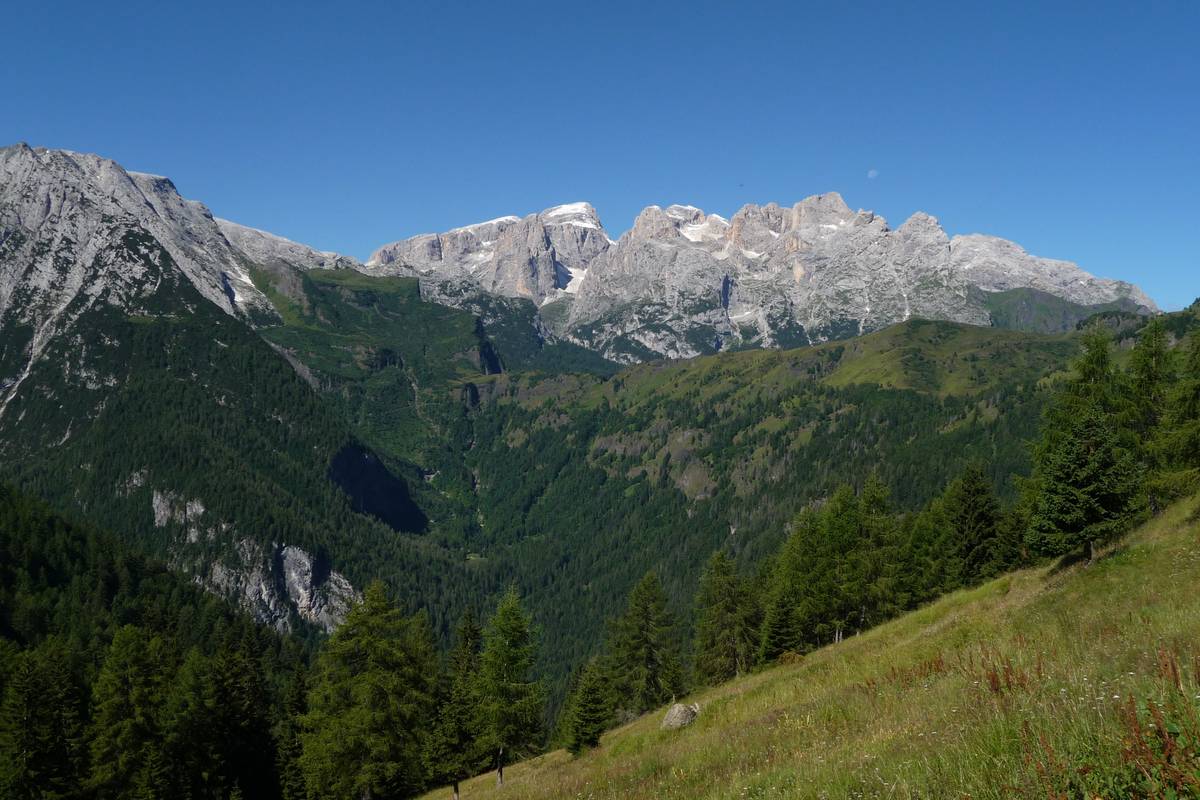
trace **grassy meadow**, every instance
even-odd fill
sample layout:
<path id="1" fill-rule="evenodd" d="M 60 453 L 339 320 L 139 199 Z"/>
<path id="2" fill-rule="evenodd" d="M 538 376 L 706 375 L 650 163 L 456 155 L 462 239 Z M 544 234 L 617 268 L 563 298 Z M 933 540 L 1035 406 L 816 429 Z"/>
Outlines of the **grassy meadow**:
<path id="1" fill-rule="evenodd" d="M 1027 569 L 954 594 L 860 636 L 687 698 L 702 705 L 698 721 L 682 731 L 660 731 L 662 709 L 605 735 L 599 748 L 574 759 L 562 750 L 507 768 L 504 788 L 491 772 L 462 784 L 462 798 L 640 798 L 694 800 L 701 798 L 965 798 L 1186 797 L 1200 795 L 1200 506 L 1195 498 L 1177 505 L 1102 553 L 1092 565 L 1079 563 Z M 448 788 L 427 796 L 450 797 Z"/>

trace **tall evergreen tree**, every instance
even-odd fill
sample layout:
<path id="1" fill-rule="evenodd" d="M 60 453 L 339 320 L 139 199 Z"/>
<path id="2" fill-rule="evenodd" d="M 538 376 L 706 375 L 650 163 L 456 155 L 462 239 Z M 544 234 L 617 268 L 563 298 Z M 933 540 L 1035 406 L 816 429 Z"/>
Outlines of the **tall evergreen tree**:
<path id="1" fill-rule="evenodd" d="M 454 646 L 448 658 L 446 675 L 440 688 L 437 715 L 430 728 L 425 755 L 431 781 L 438 783 L 451 783 L 454 800 L 459 800 L 459 782 L 478 772 L 485 761 L 480 745 L 481 708 L 479 686 L 479 673 L 481 654 L 482 630 L 468 609 L 457 626 Z"/>
<path id="2" fill-rule="evenodd" d="M 608 645 L 609 667 L 617 703 L 621 709 L 634 714 L 643 713 L 662 704 L 683 690 L 682 673 L 673 638 L 673 622 L 666 608 L 666 598 L 656 574 L 650 571 L 635 586 L 630 594 L 625 612 L 612 623 Z"/>
<path id="3" fill-rule="evenodd" d="M 275 742 L 271 734 L 269 695 L 261 667 L 254 655 L 254 650 L 248 638 L 221 649 L 212 660 L 212 676 L 215 714 L 210 724 L 216 731 L 221 764 L 227 786 L 237 785 L 244 793 L 257 798 L 270 798 L 278 796 L 278 776 L 275 770 L 276 763 Z"/>
<path id="4" fill-rule="evenodd" d="M 898 551 L 900 530 L 891 506 L 890 491 L 874 471 L 868 477 L 857 499 L 857 513 L 851 516 L 852 524 L 857 523 L 857 530 L 850 533 L 846 555 L 851 583 L 843 589 L 844 596 L 857 603 L 851 627 L 861 631 L 893 616 L 908 605 L 909 588 L 899 570 Z"/>
<path id="5" fill-rule="evenodd" d="M 377 581 L 369 585 L 361 602 L 355 605 L 319 655 L 308 700 L 309 711 L 302 717 L 302 751 L 300 762 L 311 794 L 347 800 L 399 797 L 415 793 L 425 786 L 421 734 L 432 710 L 437 658 L 428 624 L 422 614 L 408 619 L 389 603 L 383 584 Z"/>
<path id="6" fill-rule="evenodd" d="M 1094 325 L 1083 334 L 1081 352 L 1074 364 L 1074 374 L 1067 385 L 1067 394 L 1070 398 L 1097 404 L 1106 412 L 1115 412 L 1124 401 L 1119 390 L 1119 378 L 1112 352 L 1112 338 L 1108 331 Z M 1060 401 L 1058 408 L 1064 406 Z"/>
<path id="7" fill-rule="evenodd" d="M 944 507 L 953 533 L 955 557 L 962 569 L 961 582 L 965 584 L 992 576 L 1006 566 L 999 539 L 1002 512 L 991 483 L 978 463 L 968 466 L 960 477 L 949 486 L 944 496 Z"/>
<path id="8" fill-rule="evenodd" d="M 510 587 L 502 598 L 484 633 L 479 685 L 482 726 L 481 746 L 490 753 L 497 770 L 497 783 L 503 785 L 503 768 L 515 759 L 536 749 L 542 733 L 542 716 L 544 708 L 544 691 L 540 682 L 534 678 L 535 644 L 530 618 L 523 609 L 515 587 Z"/>
<path id="9" fill-rule="evenodd" d="M 1140 470 L 1135 460 L 1119 441 L 1112 415 L 1105 413 L 1096 402 L 1077 405 L 1073 416 L 1062 429 L 1045 438 L 1034 454 L 1034 496 L 1027 541 L 1033 551 L 1042 555 L 1061 555 L 1083 547 L 1093 554 L 1095 543 L 1111 538 L 1126 528 L 1135 513 Z"/>
<path id="10" fill-rule="evenodd" d="M 1093 328 L 1084 335 L 1083 350 L 1074 367 L 1074 374 L 1048 407 L 1042 427 L 1042 436 L 1033 453 L 1033 475 L 1028 485 L 1030 516 L 1025 541 L 1031 551 L 1040 555 L 1061 555 L 1085 546 L 1092 555 L 1095 543 L 1113 537 L 1127 526 L 1135 513 L 1141 472 L 1132 450 L 1139 444 L 1131 426 L 1124 424 L 1130 415 L 1128 394 L 1112 359 L 1110 336 L 1103 329 Z"/>
<path id="11" fill-rule="evenodd" d="M 124 626 L 116 632 L 93 688 L 90 746 L 92 765 L 90 783 L 99 798 L 117 798 L 144 795 L 153 796 L 170 794 L 170 782 L 162 749 L 163 745 L 160 717 L 166 671 L 166 658 L 162 641 L 133 626 Z"/>
<path id="12" fill-rule="evenodd" d="M 60 641 L 51 640 L 38 648 L 22 654 L 14 659 L 0 706 L 0 796 L 14 800 L 77 797 L 83 777 L 84 753 L 83 726 L 80 719 L 80 698 L 69 664 L 70 654 Z"/>
<path id="13" fill-rule="evenodd" d="M 281 716 L 274 736 L 277 742 L 277 771 L 280 781 L 280 793 L 283 800 L 307 800 L 308 794 L 301 762 L 302 748 L 301 721 L 307 710 L 307 684 L 305 670 L 298 669 L 286 686 L 282 699 Z"/>
<path id="14" fill-rule="evenodd" d="M 1169 347 L 1166 328 L 1161 318 L 1155 316 L 1141 331 L 1131 356 L 1130 367 L 1132 416 L 1131 424 L 1140 442 L 1145 442 L 1156 430 L 1166 409 L 1168 392 L 1175 376 L 1173 354 Z"/>
<path id="15" fill-rule="evenodd" d="M 1194 485 L 1196 472 L 1200 465 L 1200 330 L 1193 330 L 1186 343 L 1182 369 L 1178 380 L 1168 395 L 1167 408 L 1161 428 L 1155 442 L 1155 449 L 1159 456 L 1159 463 L 1172 472 L 1183 475 L 1185 484 Z"/>
<path id="16" fill-rule="evenodd" d="M 695 669 L 700 680 L 712 684 L 728 680 L 747 671 L 753 664 L 757 649 L 755 638 L 757 633 L 756 615 L 751 594 L 737 575 L 734 563 L 723 551 L 718 551 L 708 560 L 699 582 L 699 588 L 695 603 L 695 640 L 694 647 Z"/>
<path id="17" fill-rule="evenodd" d="M 168 688 L 162 717 L 163 743 L 166 756 L 171 764 L 172 794 L 182 798 L 206 798 L 221 797 L 223 790 L 224 765 L 221 760 L 219 735 L 213 722 L 218 712 L 209 659 L 193 648 L 186 656 Z"/>
<path id="18" fill-rule="evenodd" d="M 610 698 L 602 671 L 596 662 L 592 661 L 586 665 L 580 675 L 578 684 L 574 693 L 569 711 L 570 716 L 567 743 L 567 750 L 576 755 L 586 749 L 596 747 L 611 717 Z"/>
<path id="19" fill-rule="evenodd" d="M 810 608 L 805 599 L 813 589 L 809 582 L 820 579 L 831 586 L 834 580 L 833 574 L 816 566 L 819 562 L 824 562 L 825 552 L 820 535 L 820 514 L 812 509 L 807 509 L 798 514 L 769 574 L 763 613 L 758 660 L 762 662 L 773 661 L 786 652 L 802 652 L 809 636 L 800 615 Z"/>

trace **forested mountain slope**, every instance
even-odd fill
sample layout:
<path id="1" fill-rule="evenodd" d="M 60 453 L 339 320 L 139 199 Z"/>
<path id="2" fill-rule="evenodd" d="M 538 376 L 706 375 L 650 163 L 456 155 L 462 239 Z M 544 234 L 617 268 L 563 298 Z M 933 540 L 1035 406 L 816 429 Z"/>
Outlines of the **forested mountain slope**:
<path id="1" fill-rule="evenodd" d="M 749 567 L 777 548 L 795 511 L 847 484 L 876 473 L 902 508 L 915 509 L 936 495 L 971 461 L 983 462 L 1004 496 L 1012 497 L 1011 475 L 1028 471 L 1027 441 L 1035 436 L 1046 392 L 1039 380 L 1067 364 L 1077 344 L 1069 337 L 1040 337 L 953 324 L 915 321 L 852 341 L 792 351 L 758 351 L 634 367 L 606 381 L 576 376 L 491 376 L 477 387 L 481 405 L 471 416 L 467 462 L 475 478 L 480 524 L 475 550 L 487 559 L 501 559 L 531 596 L 555 657 L 582 658 L 636 580 L 651 568 L 660 576 L 676 613 L 688 607 L 699 571 L 712 550 L 724 548 Z"/>
<path id="2" fill-rule="evenodd" d="M 680 731 L 660 731 L 661 709 L 604 736 L 599 747 L 575 759 L 560 750 L 508 769 L 502 789 L 489 773 L 462 785 L 463 798 L 489 798 L 808 798 L 849 796 L 1006 798 L 1011 797 L 1190 797 L 1200 776 L 1200 699 L 1200 657 L 1195 638 L 1200 619 L 1197 497 L 1179 504 L 1105 552 L 1096 563 L 1026 569 L 952 595 L 866 633 L 818 650 L 794 664 L 777 666 L 686 698 L 700 705 L 698 721 Z M 427 797 L 446 797 L 449 790 L 437 790 Z"/>
<path id="3" fill-rule="evenodd" d="M 279 771 L 289 764 L 276 753 L 277 725 L 286 718 L 284 701 L 310 654 L 296 639 L 275 633 L 155 560 L 145 558 L 109 534 L 69 522 L 40 503 L 0 485 L 0 793 L 5 797 L 228 797 L 231 793 L 266 798 L 278 797 Z"/>
<path id="4" fill-rule="evenodd" d="M 80 308 L 66 328 L 49 340 L 8 398 L 0 424 L 1 476 L 98 525 L 125 535 L 144 552 L 158 556 L 222 594 L 236 597 L 259 618 L 282 628 L 309 625 L 330 630 L 346 609 L 355 585 L 360 585 L 383 564 L 411 580 L 394 581 L 412 605 L 427 602 L 435 609 L 450 606 L 439 587 L 466 593 L 461 581 L 450 577 L 459 564 L 420 538 L 425 524 L 402 479 L 381 466 L 354 482 L 340 481 L 334 463 L 368 458 L 349 424 L 246 324 L 206 301 L 178 270 L 170 254 L 147 235 L 130 233 L 112 247 L 115 258 L 137 260 L 150 275 L 137 302 L 100 302 Z M 398 510 L 387 522 L 370 513 L 370 495 L 381 484 Z M 0 351 L 20 352 L 20 328 L 0 330 Z"/>

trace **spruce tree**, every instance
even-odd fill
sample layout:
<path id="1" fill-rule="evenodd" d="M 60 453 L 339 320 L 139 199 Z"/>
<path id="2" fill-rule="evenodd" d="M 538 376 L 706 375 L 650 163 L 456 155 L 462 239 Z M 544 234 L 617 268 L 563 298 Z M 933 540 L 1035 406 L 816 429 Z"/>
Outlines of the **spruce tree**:
<path id="1" fill-rule="evenodd" d="M 92 716 L 90 731 L 91 769 L 90 785 L 99 798 L 119 798 L 148 793 L 152 796 L 170 794 L 160 721 L 166 665 L 163 642 L 136 627 L 126 626 L 117 630 L 93 687 Z"/>
<path id="2" fill-rule="evenodd" d="M 216 732 L 220 765 L 226 786 L 237 785 L 250 796 L 262 798 L 277 796 L 279 781 L 275 769 L 276 763 L 275 742 L 271 734 L 270 711 L 268 705 L 268 693 L 261 667 L 254 655 L 252 642 L 247 638 L 218 651 L 211 661 L 212 686 L 215 712 L 209 724 Z"/>
<path id="3" fill-rule="evenodd" d="M 978 463 L 969 464 L 960 477 L 949 486 L 944 496 L 944 507 L 954 538 L 953 545 L 957 562 L 961 566 L 963 583 L 967 584 L 995 575 L 1003 566 L 1004 557 L 1000 550 L 999 536 L 1002 513 L 990 481 Z"/>
<path id="4" fill-rule="evenodd" d="M 381 582 L 370 583 L 361 602 L 356 604 L 319 654 L 308 698 L 308 711 L 302 718 L 302 752 L 299 761 L 311 794 L 346 800 L 403 796 L 420 791 L 425 784 L 422 735 L 432 710 L 436 668 L 436 654 L 429 626 L 422 614 L 408 619 L 391 605 Z"/>
<path id="5" fill-rule="evenodd" d="M 853 627 L 859 632 L 899 613 L 909 602 L 910 588 L 900 571 L 899 550 L 900 529 L 891 507 L 890 491 L 876 473 L 872 471 L 857 497 L 857 512 L 852 518 L 857 527 L 856 535 L 852 532 L 845 555 L 855 584 L 844 590 L 847 598 L 857 598 L 858 607 L 853 618 Z"/>
<path id="6" fill-rule="evenodd" d="M 536 648 L 530 619 L 523 609 L 515 587 L 510 587 L 500 601 L 484 632 L 479 685 L 482 728 L 481 745 L 490 755 L 497 770 L 497 783 L 503 785 L 503 768 L 515 759 L 536 749 L 542 733 L 542 718 L 545 700 L 543 686 L 533 675 Z"/>
<path id="7" fill-rule="evenodd" d="M 672 636 L 673 621 L 666 607 L 666 597 L 655 573 L 649 572 L 635 586 L 630 594 L 625 612 L 612 623 L 608 647 L 611 678 L 619 708 L 633 714 L 641 714 L 662 704 L 683 691 L 682 673 Z"/>
<path id="8" fill-rule="evenodd" d="M 277 745 L 277 771 L 280 782 L 280 792 L 282 800 L 307 800 L 308 794 L 300 759 L 302 753 L 301 720 L 307 709 L 307 673 L 300 667 L 292 676 L 285 689 L 282 700 L 281 715 L 275 734 Z"/>
<path id="9" fill-rule="evenodd" d="M 752 665 L 756 651 L 754 610 L 749 592 L 737 575 L 734 563 L 723 551 L 718 551 L 708 560 L 699 582 L 699 588 L 695 603 L 695 638 L 694 647 L 695 669 L 700 680 L 712 684 L 728 680 L 747 671 Z"/>
<path id="10" fill-rule="evenodd" d="M 175 796 L 202 798 L 220 796 L 223 789 L 224 765 L 221 760 L 221 740 L 213 719 L 217 716 L 217 701 L 214 695 L 210 661 L 195 649 L 191 649 L 167 689 L 162 717 L 163 744 L 166 755 L 172 766 L 171 779 Z"/>
<path id="11" fill-rule="evenodd" d="M 1140 471 L 1134 458 L 1120 443 L 1111 414 L 1106 414 L 1097 403 L 1079 403 L 1064 428 L 1046 437 L 1035 452 L 1033 484 L 1035 488 L 1027 540 L 1031 550 L 1042 555 L 1062 555 L 1086 546 L 1090 558 L 1096 543 L 1109 539 L 1126 529 L 1135 513 Z"/>
<path id="12" fill-rule="evenodd" d="M 448 658 L 447 672 L 442 683 L 436 717 L 432 723 L 426 744 L 425 757 L 431 780 L 435 783 L 451 783 L 454 800 L 459 798 L 459 782 L 477 773 L 483 764 L 480 740 L 481 705 L 479 687 L 479 674 L 482 638 L 482 631 L 469 609 L 457 626 L 454 646 Z"/>
<path id="13" fill-rule="evenodd" d="M 83 777 L 84 753 L 83 727 L 80 718 L 80 697 L 69 664 L 69 653 L 59 640 L 51 640 L 34 650 L 15 657 L 0 706 L 0 796 L 17 800 L 74 796 Z"/>
<path id="14" fill-rule="evenodd" d="M 1181 484 L 1174 487 L 1173 494 L 1182 494 L 1197 482 L 1197 471 L 1200 466 L 1200 330 L 1195 330 L 1188 337 L 1183 358 L 1183 366 L 1177 382 L 1169 393 L 1163 423 L 1155 441 L 1155 450 L 1158 456 L 1157 462 L 1172 475 L 1172 483 Z"/>
<path id="15" fill-rule="evenodd" d="M 814 573 L 813 565 L 822 555 L 818 540 L 819 514 L 811 509 L 806 509 L 796 516 L 792 529 L 781 548 L 768 575 L 758 655 L 759 662 L 771 662 L 787 652 L 802 652 L 807 637 L 800 616 L 805 596 L 812 588 L 809 583 Z"/>
<path id="16" fill-rule="evenodd" d="M 1156 430 L 1166 409 L 1167 395 L 1174 378 L 1174 365 L 1173 354 L 1169 347 L 1166 328 L 1161 318 L 1155 316 L 1141 331 L 1131 356 L 1130 371 L 1132 402 L 1132 426 L 1140 442 L 1145 442 Z"/>
<path id="17" fill-rule="evenodd" d="M 586 749 L 596 747 L 611 718 L 610 698 L 603 674 L 596 662 L 592 661 L 587 664 L 580 675 L 579 681 L 572 698 L 567 743 L 567 749 L 575 755 Z"/>

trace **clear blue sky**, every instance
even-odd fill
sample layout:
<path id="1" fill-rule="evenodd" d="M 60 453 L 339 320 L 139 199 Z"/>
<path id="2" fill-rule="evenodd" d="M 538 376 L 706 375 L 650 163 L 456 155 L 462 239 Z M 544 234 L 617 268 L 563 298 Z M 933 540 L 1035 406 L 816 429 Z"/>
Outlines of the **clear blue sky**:
<path id="1" fill-rule="evenodd" d="M 688 203 L 728 216 L 746 202 L 789 204 L 809 194 L 839 190 L 851 206 L 873 209 L 897 226 L 918 208 L 938 216 L 949 233 L 984 232 L 1011 238 L 1036 254 L 1074 260 L 1093 273 L 1134 280 L 1168 309 L 1188 304 L 1200 291 L 1200 3 L 703 3 L 170 3 L 42 2 L 5 8 L 0 140 L 101 153 L 133 169 L 170 175 L 185 195 L 205 202 L 215 213 L 307 243 L 364 257 L 378 245 L 408 235 L 582 199 L 592 201 L 614 237 L 648 204 Z"/>

